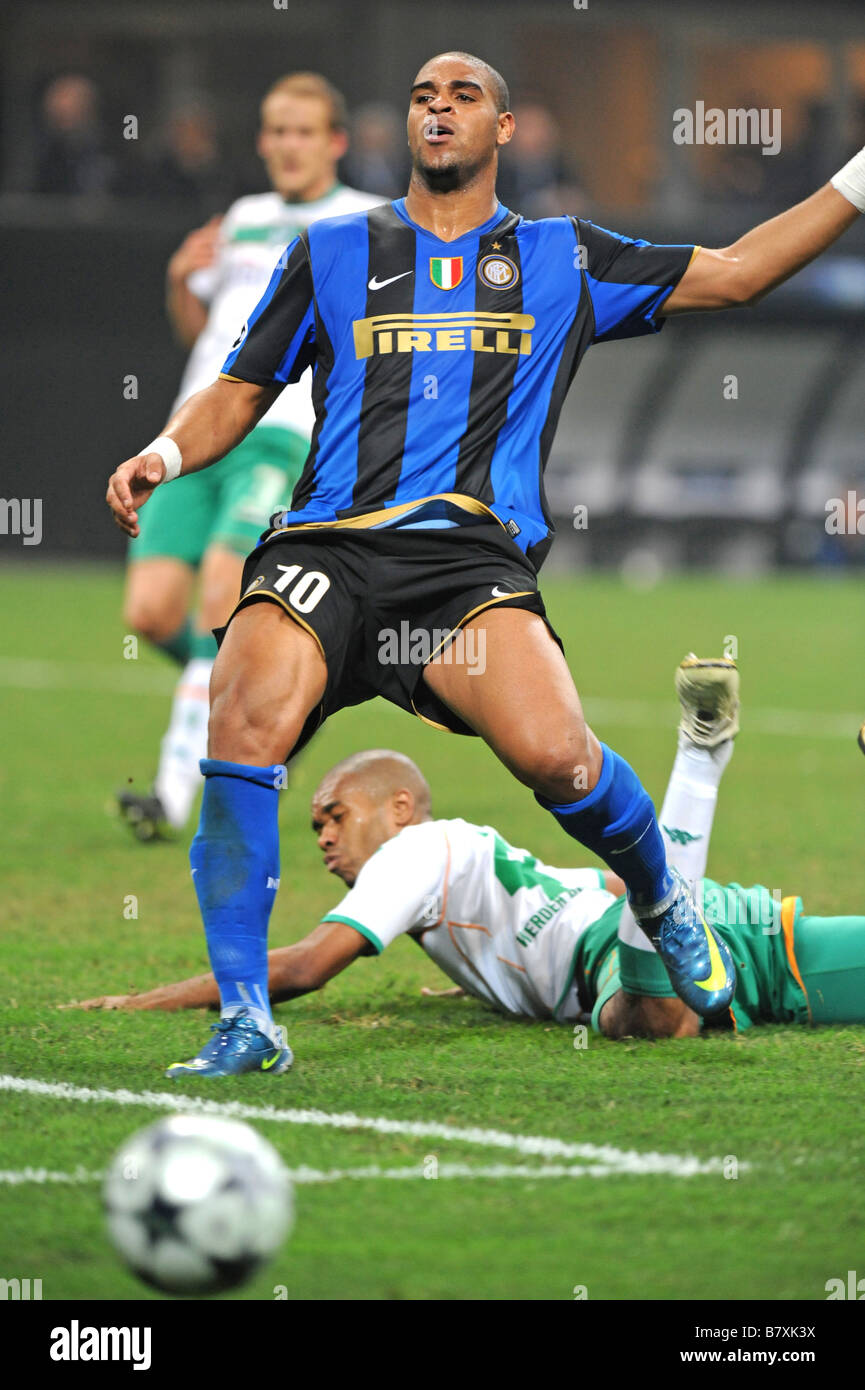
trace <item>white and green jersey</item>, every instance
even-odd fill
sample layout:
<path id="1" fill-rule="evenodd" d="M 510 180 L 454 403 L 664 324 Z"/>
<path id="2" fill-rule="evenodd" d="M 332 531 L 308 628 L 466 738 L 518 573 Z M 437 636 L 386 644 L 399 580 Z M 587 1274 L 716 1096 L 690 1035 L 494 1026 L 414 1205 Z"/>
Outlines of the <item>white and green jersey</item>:
<path id="1" fill-rule="evenodd" d="M 360 932 L 379 953 L 400 934 L 411 934 L 442 970 L 468 992 L 507 1014 L 564 1020 L 582 1016 L 572 980 L 576 948 L 582 934 L 616 899 L 603 886 L 603 871 L 593 868 L 551 868 L 524 850 L 512 847 L 494 830 L 457 819 L 431 821 L 407 827 L 382 845 L 363 867 L 350 891 L 324 920 L 345 922 Z"/>
<path id="2" fill-rule="evenodd" d="M 337 184 L 328 194 L 314 202 L 287 202 L 276 192 L 241 197 L 229 208 L 220 227 L 220 245 L 214 264 L 191 274 L 186 281 L 187 287 L 209 307 L 208 319 L 190 354 L 172 413 L 191 395 L 215 381 L 231 347 L 248 316 L 262 297 L 283 250 L 299 233 L 318 220 L 356 212 L 379 205 L 384 199 Z M 267 425 L 291 429 L 309 439 L 315 419 L 311 401 L 310 371 L 295 385 L 287 386 L 263 419 Z"/>

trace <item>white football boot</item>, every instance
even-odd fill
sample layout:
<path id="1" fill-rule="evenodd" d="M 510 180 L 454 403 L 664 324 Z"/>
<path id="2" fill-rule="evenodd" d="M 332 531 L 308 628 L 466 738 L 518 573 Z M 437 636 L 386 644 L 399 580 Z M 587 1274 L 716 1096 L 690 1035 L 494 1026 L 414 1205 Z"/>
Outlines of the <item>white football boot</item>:
<path id="1" fill-rule="evenodd" d="M 725 741 L 734 738 L 739 731 L 739 674 L 735 662 L 727 658 L 701 659 L 691 652 L 682 661 L 676 671 L 675 686 L 682 710 L 679 729 L 696 746 L 712 749 Z"/>

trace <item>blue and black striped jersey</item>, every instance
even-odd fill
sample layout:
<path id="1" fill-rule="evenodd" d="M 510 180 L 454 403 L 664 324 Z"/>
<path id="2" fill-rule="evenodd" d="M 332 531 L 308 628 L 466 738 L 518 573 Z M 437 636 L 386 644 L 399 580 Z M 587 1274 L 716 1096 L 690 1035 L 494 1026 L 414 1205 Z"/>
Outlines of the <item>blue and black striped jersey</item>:
<path id="1" fill-rule="evenodd" d="M 620 236 L 572 216 L 530 222 L 499 205 L 491 220 L 454 241 L 444 242 L 410 220 L 402 199 L 369 211 L 316 222 L 290 244 L 223 366 L 222 377 L 265 385 L 293 383 L 311 363 L 316 423 L 306 463 L 288 510 L 273 525 L 448 526 L 496 517 L 537 567 L 549 548 L 553 531 L 543 493 L 543 472 L 565 394 L 585 351 L 594 343 L 659 331 L 658 310 L 686 270 L 695 249 L 692 245 L 660 246 Z"/>

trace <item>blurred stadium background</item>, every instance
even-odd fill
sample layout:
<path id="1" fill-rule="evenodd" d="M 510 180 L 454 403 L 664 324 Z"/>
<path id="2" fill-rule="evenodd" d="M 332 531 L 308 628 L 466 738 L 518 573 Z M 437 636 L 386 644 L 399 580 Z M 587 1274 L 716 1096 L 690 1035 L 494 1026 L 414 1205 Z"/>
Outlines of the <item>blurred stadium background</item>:
<path id="1" fill-rule="evenodd" d="M 104 483 L 112 467 L 163 425 L 183 364 L 163 313 L 163 267 L 184 234 L 241 194 L 266 188 L 253 145 L 259 98 L 273 80 L 292 69 L 319 69 L 346 94 L 352 114 L 352 145 L 343 169 L 346 182 L 393 197 L 405 190 L 404 114 L 409 80 L 423 59 L 444 47 L 462 47 L 488 58 L 508 79 L 519 129 L 502 162 L 500 197 L 530 217 L 569 211 L 633 236 L 720 246 L 815 189 L 865 142 L 865 48 L 859 3 L 588 3 L 413 3 L 335 0 L 189 0 L 184 4 L 41 0 L 6 9 L 0 22 L 0 256 L 8 285 L 0 362 L 6 389 L 4 494 L 44 498 L 42 556 L 121 557 L 124 543 L 103 509 Z M 548 474 L 548 493 L 560 533 L 551 565 L 626 566 L 637 578 L 701 564 L 750 575 L 775 566 L 855 566 L 863 563 L 862 536 L 826 534 L 827 499 L 865 496 L 865 226 L 858 226 L 836 249 L 752 311 L 680 319 L 654 340 L 607 345 L 587 356 L 563 415 Z M 709 106 L 779 109 L 782 117 L 781 152 L 769 156 L 753 145 L 676 145 L 673 111 Z M 738 400 L 725 399 L 722 382 L 737 377 Z M 588 529 L 574 529 L 578 506 L 588 507 Z M 20 554 L 20 541 L 4 535 L 2 552 Z M 137 399 L 123 392 L 128 375 L 137 377 Z"/>

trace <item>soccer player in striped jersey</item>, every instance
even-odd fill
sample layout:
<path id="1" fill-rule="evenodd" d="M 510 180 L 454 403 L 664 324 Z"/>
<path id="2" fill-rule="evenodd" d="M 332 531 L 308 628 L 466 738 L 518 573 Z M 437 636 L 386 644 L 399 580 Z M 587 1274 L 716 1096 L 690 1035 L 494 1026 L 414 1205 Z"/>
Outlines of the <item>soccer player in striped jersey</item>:
<path id="1" fill-rule="evenodd" d="M 243 562 L 274 509 L 288 500 L 307 454 L 314 421 L 308 379 L 282 392 L 253 431 L 205 475 L 188 478 L 155 494 L 129 547 L 125 620 L 182 665 L 152 791 L 144 795 L 126 788 L 117 794 L 122 815 L 140 840 L 158 839 L 184 826 L 203 780 L 198 765 L 207 752 L 208 688 L 217 647 L 211 631 L 225 622 L 239 594 Z M 263 97 L 257 147 L 274 191 L 240 197 L 222 218 L 190 234 L 168 264 L 167 309 L 175 334 L 191 351 L 172 411 L 214 380 L 242 322 L 266 289 L 276 262 L 286 244 L 318 220 L 371 208 L 383 199 L 340 184 L 336 166 L 347 147 L 345 106 L 340 93 L 319 74 L 299 72 L 277 80 Z M 197 571 L 201 590 L 194 619 L 188 615 Z"/>
<path id="2" fill-rule="evenodd" d="M 312 798 L 312 824 L 328 870 L 344 881 L 350 890 L 303 941 L 268 953 L 271 1002 L 290 1000 L 320 987 L 360 955 L 379 954 L 400 935 L 410 935 L 458 987 L 431 994 L 467 993 L 509 1016 L 589 1024 L 610 1036 L 694 1036 L 702 1023 L 675 995 L 663 964 L 636 925 L 616 876 L 600 869 L 551 867 L 505 841 L 495 829 L 457 819 L 433 820 L 429 787 L 416 765 L 397 752 L 370 750 L 344 760 L 325 776 Z M 730 1010 L 709 1024 L 742 1029 L 764 1022 L 865 1023 L 865 917 L 807 917 L 798 897 L 777 897 L 761 886 L 722 885 L 704 877 L 720 781 L 731 757 L 738 726 L 738 671 L 729 660 L 703 661 L 689 655 L 676 671 L 676 686 L 682 708 L 677 751 L 660 818 L 671 861 L 696 888 L 704 910 L 737 958 L 737 986 Z M 81 1007 L 141 1010 L 217 1007 L 221 995 L 212 974 L 134 995 L 87 1000 Z"/>
<path id="3" fill-rule="evenodd" d="M 412 87 L 407 126 L 413 169 L 407 196 L 372 212 L 318 223 L 290 245 L 265 294 L 239 333 L 218 380 L 184 405 L 157 440 L 115 470 L 106 495 L 119 526 L 136 535 L 139 509 L 164 481 L 206 467 L 239 442 L 284 388 L 312 364 L 316 422 L 311 448 L 289 510 L 277 516 L 246 564 L 243 591 L 215 665 L 202 814 L 191 857 L 211 960 L 222 992 L 222 1032 L 188 1068 L 232 1072 L 287 1065 L 288 1050 L 273 1024 L 267 999 L 266 928 L 278 878 L 277 803 L 284 755 L 299 748 L 334 710 L 379 695 L 447 730 L 478 734 L 573 838 L 597 853 L 626 884 L 631 913 L 654 943 L 683 1002 L 703 1017 L 727 1011 L 736 984 L 732 955 L 668 862 L 652 803 L 631 767 L 587 728 L 577 693 L 537 589 L 536 571 L 551 544 L 552 526 L 543 501 L 542 475 L 563 397 L 586 349 L 612 339 L 656 331 L 670 314 L 752 303 L 833 243 L 865 207 L 865 176 L 855 161 L 810 198 L 723 249 L 650 245 L 568 217 L 529 222 L 499 204 L 494 193 L 498 151 L 514 133 L 505 83 L 486 63 L 469 55 L 445 52 L 424 64 Z M 453 647 L 465 627 L 484 660 L 434 663 L 435 645 Z M 391 643 L 393 632 L 422 639 Z"/>

